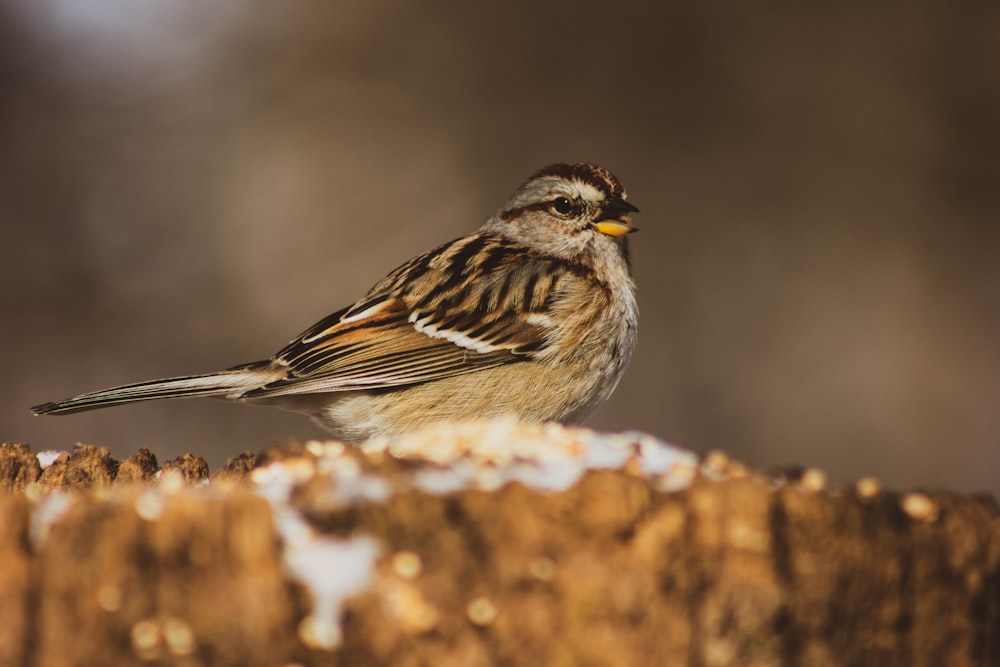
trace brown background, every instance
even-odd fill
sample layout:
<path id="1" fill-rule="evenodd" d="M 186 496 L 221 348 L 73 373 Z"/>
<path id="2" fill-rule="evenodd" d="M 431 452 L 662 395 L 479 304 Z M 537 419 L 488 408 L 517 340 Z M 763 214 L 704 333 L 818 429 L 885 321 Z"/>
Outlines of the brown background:
<path id="1" fill-rule="evenodd" d="M 633 245 L 642 312 L 639 349 L 617 394 L 590 422 L 599 428 L 639 428 L 700 451 L 721 447 L 758 466 L 797 463 L 821 466 L 842 482 L 873 472 L 897 488 L 921 485 L 1000 491 L 1000 4 L 919 2 L 743 5 L 704 1 L 589 4 L 356 2 L 149 0 L 0 0 L 0 346 L 0 439 L 27 441 L 36 449 L 69 447 L 76 440 L 107 445 L 118 457 L 147 445 L 164 460 L 188 450 L 206 454 L 215 466 L 239 449 L 322 434 L 303 417 L 211 401 L 153 403 L 62 418 L 33 418 L 29 405 L 119 383 L 210 370 L 267 356 L 315 320 L 348 303 L 403 259 L 477 227 L 531 171 L 547 162 L 586 159 L 615 170 L 642 211 Z"/>

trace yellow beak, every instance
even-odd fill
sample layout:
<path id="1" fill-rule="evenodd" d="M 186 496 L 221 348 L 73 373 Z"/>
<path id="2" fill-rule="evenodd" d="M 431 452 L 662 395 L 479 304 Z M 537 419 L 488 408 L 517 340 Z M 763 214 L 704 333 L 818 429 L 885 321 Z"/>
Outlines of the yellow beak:
<path id="1" fill-rule="evenodd" d="M 607 219 L 594 223 L 594 227 L 600 232 L 607 235 L 616 237 L 625 235 L 631 232 L 637 231 L 637 228 L 631 225 L 631 220 L 626 216 L 620 219 Z"/>

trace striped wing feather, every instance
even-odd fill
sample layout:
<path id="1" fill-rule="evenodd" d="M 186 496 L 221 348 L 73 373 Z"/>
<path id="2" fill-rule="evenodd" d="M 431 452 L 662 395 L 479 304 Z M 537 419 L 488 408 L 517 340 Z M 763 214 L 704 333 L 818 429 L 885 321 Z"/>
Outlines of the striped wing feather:
<path id="1" fill-rule="evenodd" d="M 501 237 L 479 234 L 452 242 L 407 263 L 386 277 L 356 304 L 321 321 L 279 352 L 271 363 L 285 369 L 286 377 L 244 394 L 246 398 L 391 387 L 427 382 L 525 360 L 546 345 L 545 312 L 552 300 L 556 282 L 552 268 L 543 258 L 528 255 Z"/>

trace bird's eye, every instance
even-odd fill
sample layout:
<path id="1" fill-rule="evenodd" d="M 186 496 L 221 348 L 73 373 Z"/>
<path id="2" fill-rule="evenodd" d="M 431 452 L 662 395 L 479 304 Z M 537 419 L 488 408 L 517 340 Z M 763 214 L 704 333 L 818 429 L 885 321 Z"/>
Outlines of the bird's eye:
<path id="1" fill-rule="evenodd" d="M 573 211 L 573 203 L 567 198 L 563 197 L 559 197 L 552 201 L 552 210 L 561 215 L 566 215 Z"/>

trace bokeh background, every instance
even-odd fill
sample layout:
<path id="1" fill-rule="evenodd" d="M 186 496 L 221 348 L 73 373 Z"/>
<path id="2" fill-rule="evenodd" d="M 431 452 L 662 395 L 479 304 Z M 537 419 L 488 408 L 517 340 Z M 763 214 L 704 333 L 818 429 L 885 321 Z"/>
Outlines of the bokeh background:
<path id="1" fill-rule="evenodd" d="M 215 467 L 243 448 L 258 450 L 271 441 L 322 435 L 306 418 L 210 400 L 150 403 L 59 418 L 34 418 L 29 405 L 120 383 L 212 370 L 267 356 L 314 321 L 353 300 L 386 272 L 418 252 L 473 230 L 536 168 L 554 161 L 591 160 L 616 171 L 641 209 L 633 249 L 642 310 L 640 346 L 616 395 L 589 423 L 605 429 L 640 429 L 702 452 L 719 447 L 756 466 L 815 464 L 843 483 L 873 473 L 892 486 L 1000 490 L 1000 4 L 927 2 L 735 4 L 714 0 L 612 3 L 316 2 L 301 0 L 0 0 L 0 393 L 0 439 L 64 449 L 79 441 L 108 446 L 118 457 L 148 446 L 164 461 L 187 450 L 205 455 Z"/>

